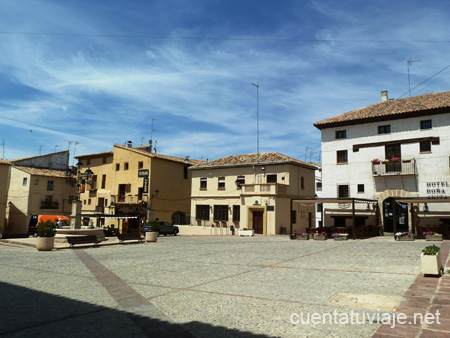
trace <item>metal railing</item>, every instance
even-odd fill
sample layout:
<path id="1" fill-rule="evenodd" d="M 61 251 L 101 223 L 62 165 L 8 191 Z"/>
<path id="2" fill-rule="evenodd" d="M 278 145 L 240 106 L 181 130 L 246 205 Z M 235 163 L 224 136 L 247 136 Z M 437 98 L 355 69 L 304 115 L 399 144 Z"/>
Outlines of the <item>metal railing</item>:
<path id="1" fill-rule="evenodd" d="M 111 203 L 113 204 L 117 204 L 121 203 L 126 204 L 132 204 L 147 203 L 147 196 L 142 196 L 140 199 L 138 195 L 111 195 Z"/>
<path id="2" fill-rule="evenodd" d="M 251 195 L 255 193 L 270 194 L 283 194 L 287 193 L 287 189 L 288 185 L 282 184 L 272 183 L 274 184 L 247 184 L 242 186 L 242 194 L 245 195 Z"/>
<path id="3" fill-rule="evenodd" d="M 372 170 L 373 176 L 379 176 L 402 175 L 417 175 L 416 160 L 412 159 L 410 160 L 405 160 L 397 162 L 392 162 L 382 163 L 384 162 L 376 163 L 372 163 Z"/>

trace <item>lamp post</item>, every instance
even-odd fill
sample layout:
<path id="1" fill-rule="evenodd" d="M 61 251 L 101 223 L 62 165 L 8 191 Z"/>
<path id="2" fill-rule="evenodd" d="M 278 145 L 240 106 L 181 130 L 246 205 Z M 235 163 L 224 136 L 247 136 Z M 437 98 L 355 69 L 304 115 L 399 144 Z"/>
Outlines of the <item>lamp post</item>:
<path id="1" fill-rule="evenodd" d="M 76 166 L 76 168 L 72 167 L 72 168 L 68 167 L 66 171 L 66 179 L 71 185 L 76 187 L 75 196 L 72 205 L 71 223 L 70 225 L 71 229 L 81 229 L 81 212 L 82 206 L 80 196 L 81 192 L 84 192 L 84 188 L 86 184 L 92 184 L 92 178 L 94 174 L 89 167 L 83 174 L 81 171 L 83 164 L 79 161 Z"/>

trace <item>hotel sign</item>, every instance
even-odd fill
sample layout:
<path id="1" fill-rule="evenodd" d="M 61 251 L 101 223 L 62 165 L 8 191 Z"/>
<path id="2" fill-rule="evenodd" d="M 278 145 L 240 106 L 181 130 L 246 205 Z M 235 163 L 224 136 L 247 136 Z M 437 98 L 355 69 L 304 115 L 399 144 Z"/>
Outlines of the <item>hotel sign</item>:
<path id="1" fill-rule="evenodd" d="M 142 169 L 138 170 L 138 176 L 139 178 L 143 178 L 143 193 L 148 193 L 149 177 L 149 170 L 147 169 Z"/>
<path id="2" fill-rule="evenodd" d="M 426 188 L 427 186 L 426 192 L 428 197 L 446 197 L 448 192 L 450 191 L 450 182 L 446 181 L 434 181 L 432 182 L 426 182 Z"/>

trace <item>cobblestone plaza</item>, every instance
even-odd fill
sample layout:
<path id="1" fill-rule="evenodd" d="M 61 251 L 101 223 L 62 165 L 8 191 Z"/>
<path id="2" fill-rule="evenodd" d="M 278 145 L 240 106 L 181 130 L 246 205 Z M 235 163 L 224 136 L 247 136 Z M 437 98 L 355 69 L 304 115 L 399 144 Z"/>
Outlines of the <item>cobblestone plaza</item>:
<path id="1" fill-rule="evenodd" d="M 387 333 L 400 336 L 426 336 L 431 333 L 449 335 L 450 329 L 450 297 L 445 295 L 450 287 L 450 277 L 425 278 L 420 275 L 420 252 L 428 243 L 423 240 L 408 242 L 396 242 L 391 236 L 352 241 L 295 241 L 282 236 L 245 238 L 241 237 L 207 237 L 169 236 L 159 238 L 157 243 L 111 245 L 94 248 L 60 249 L 49 252 L 38 252 L 34 247 L 5 244 L 0 245 L 0 279 L 1 307 L 0 336 L 21 337 L 230 337 L 382 337 Z M 440 325 L 405 325 L 394 329 L 376 322 L 303 324 L 291 320 L 316 313 L 392 313 L 393 309 L 428 312 L 438 309 L 444 314 Z M 447 261 L 449 241 L 441 244 L 444 265 Z"/>

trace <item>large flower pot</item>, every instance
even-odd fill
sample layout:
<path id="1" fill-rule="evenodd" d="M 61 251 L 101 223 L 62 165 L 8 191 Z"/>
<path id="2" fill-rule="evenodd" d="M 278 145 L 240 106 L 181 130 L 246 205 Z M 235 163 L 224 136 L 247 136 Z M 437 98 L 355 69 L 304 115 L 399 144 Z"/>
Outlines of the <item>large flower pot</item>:
<path id="1" fill-rule="evenodd" d="M 441 275 L 442 271 L 441 259 L 440 255 L 440 251 L 435 255 L 427 255 L 421 254 L 421 269 L 423 274 L 426 275 Z"/>
<path id="2" fill-rule="evenodd" d="M 145 236 L 146 242 L 156 242 L 158 237 L 158 232 L 155 232 L 150 231 L 146 232 Z"/>
<path id="3" fill-rule="evenodd" d="M 307 236 L 301 236 L 299 235 L 295 238 L 298 240 L 309 240 L 309 237 Z"/>
<path id="4" fill-rule="evenodd" d="M 239 230 L 238 234 L 240 235 L 238 236 L 254 236 L 254 230 L 250 229 L 251 230 Z"/>
<path id="5" fill-rule="evenodd" d="M 314 235 L 313 238 L 315 240 L 325 240 L 327 239 L 326 236 L 316 235 Z"/>
<path id="6" fill-rule="evenodd" d="M 51 251 L 54 247 L 54 237 L 38 237 L 36 247 L 38 251 Z"/>
<path id="7" fill-rule="evenodd" d="M 414 236 L 398 236 L 397 239 L 399 241 L 414 241 Z"/>
<path id="8" fill-rule="evenodd" d="M 426 235 L 425 237 L 426 241 L 443 241 L 443 236 L 441 235 L 442 236 L 430 235 Z"/>

